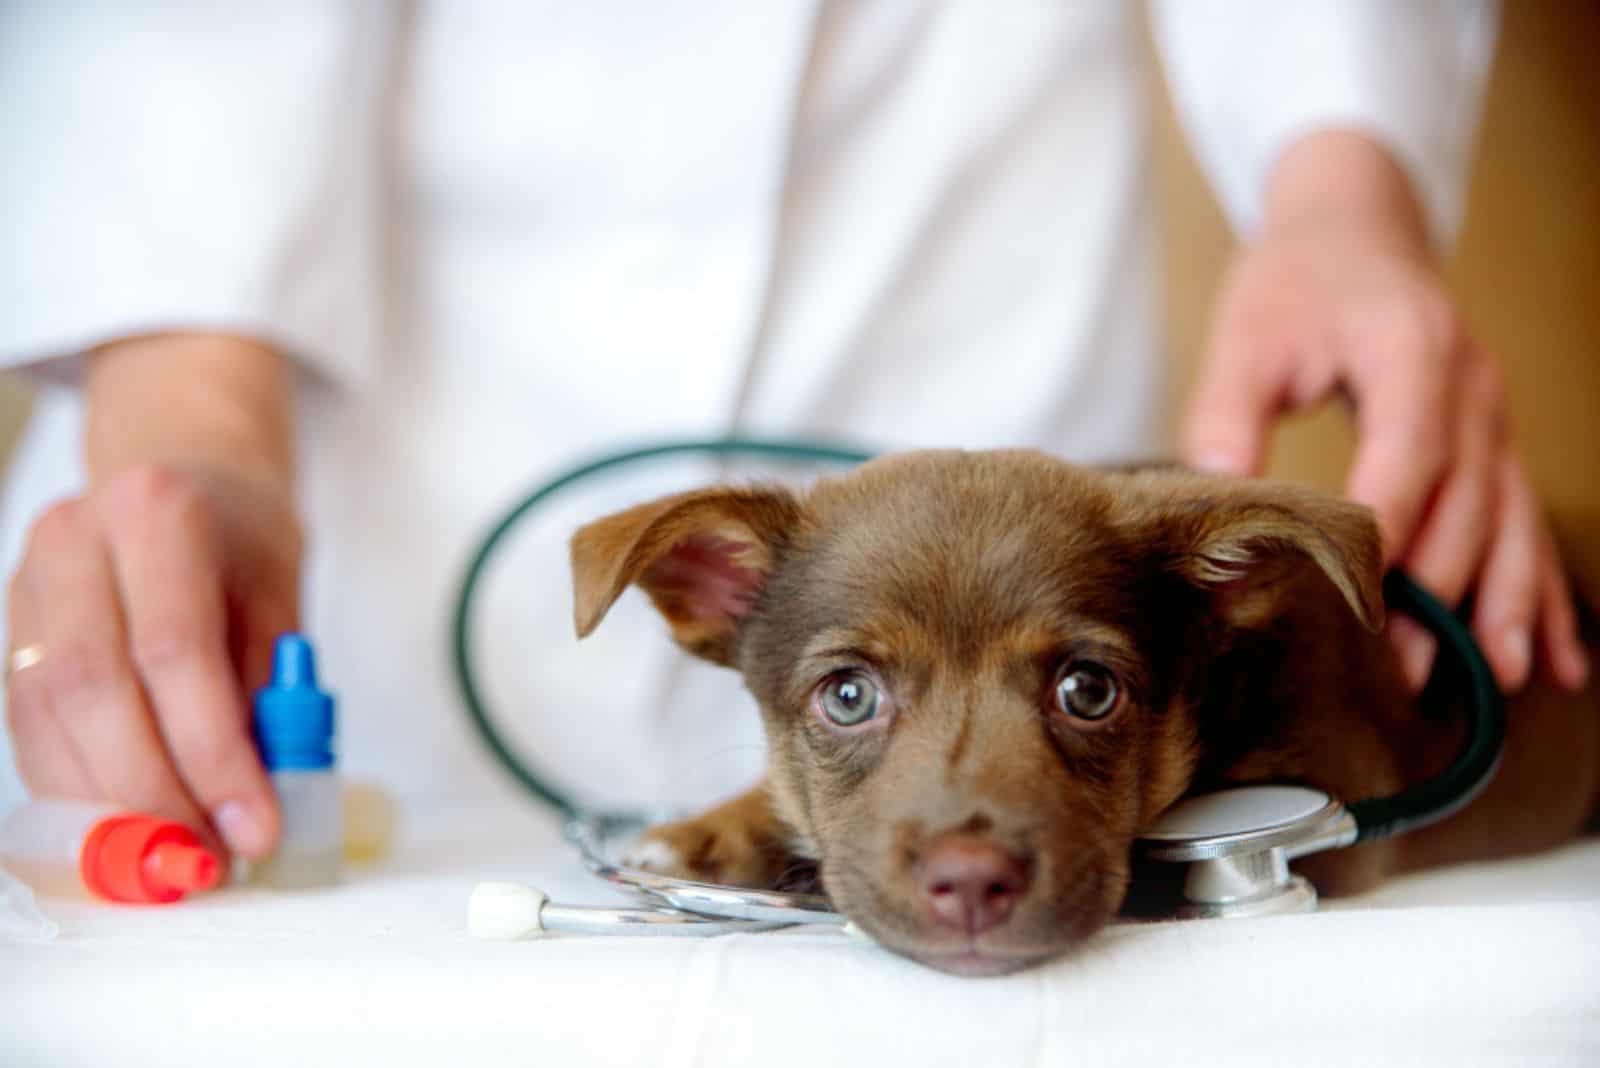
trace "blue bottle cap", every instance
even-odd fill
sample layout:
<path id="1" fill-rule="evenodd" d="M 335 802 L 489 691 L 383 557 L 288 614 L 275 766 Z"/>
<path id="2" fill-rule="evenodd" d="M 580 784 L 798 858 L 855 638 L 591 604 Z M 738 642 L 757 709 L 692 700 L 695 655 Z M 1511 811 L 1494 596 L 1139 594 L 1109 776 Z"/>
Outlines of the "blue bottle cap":
<path id="1" fill-rule="evenodd" d="M 312 645 L 301 634 L 285 633 L 275 643 L 271 681 L 256 693 L 254 701 L 254 735 L 259 752 L 268 771 L 325 769 L 333 767 L 334 697 L 318 687 Z"/>

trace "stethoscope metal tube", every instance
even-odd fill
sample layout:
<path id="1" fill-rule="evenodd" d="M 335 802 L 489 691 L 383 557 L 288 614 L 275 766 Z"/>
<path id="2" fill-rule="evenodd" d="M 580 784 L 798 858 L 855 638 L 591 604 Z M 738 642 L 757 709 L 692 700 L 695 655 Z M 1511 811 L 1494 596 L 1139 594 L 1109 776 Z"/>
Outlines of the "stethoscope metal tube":
<path id="1" fill-rule="evenodd" d="M 574 935 L 679 936 L 705 936 L 769 930 L 786 924 L 752 922 L 745 919 L 717 919 L 668 907 L 632 908 L 572 906 L 552 903 L 543 892 L 525 884 L 505 881 L 480 882 L 469 899 L 468 928 L 473 937 L 492 940 L 515 940 L 553 933 Z"/>
<path id="2" fill-rule="evenodd" d="M 1347 807 L 1319 790 L 1289 785 L 1251 785 L 1185 799 L 1167 812 L 1135 844 L 1135 856 L 1158 863 L 1187 864 L 1178 917 L 1249 916 L 1314 909 L 1317 895 L 1306 880 L 1289 872 L 1290 860 L 1364 840 L 1407 832 L 1443 819 L 1469 803 L 1488 783 L 1497 767 L 1504 736 L 1503 702 L 1487 664 L 1465 627 L 1443 606 L 1398 571 L 1385 580 L 1388 606 L 1410 614 L 1440 638 L 1441 659 L 1452 659 L 1465 676 L 1471 698 L 1466 742 L 1456 760 L 1441 774 L 1395 796 L 1358 801 Z M 524 496 L 497 524 L 475 551 L 453 613 L 456 675 L 472 725 L 501 765 L 531 792 L 569 817 L 567 832 L 592 872 L 657 904 L 643 909 L 582 908 L 550 904 L 541 892 L 514 884 L 483 884 L 474 894 L 468 922 L 482 937 L 521 937 L 538 932 L 710 935 L 812 923 L 844 924 L 824 897 L 698 883 L 625 867 L 615 860 L 614 839 L 655 822 L 635 815 L 587 812 L 518 757 L 493 726 L 471 671 L 471 606 L 490 557 L 515 526 L 540 503 L 570 485 L 627 463 L 678 454 L 743 455 L 816 462 L 858 463 L 870 454 L 851 448 L 801 442 L 721 439 L 675 442 L 611 454 L 568 471 Z"/>

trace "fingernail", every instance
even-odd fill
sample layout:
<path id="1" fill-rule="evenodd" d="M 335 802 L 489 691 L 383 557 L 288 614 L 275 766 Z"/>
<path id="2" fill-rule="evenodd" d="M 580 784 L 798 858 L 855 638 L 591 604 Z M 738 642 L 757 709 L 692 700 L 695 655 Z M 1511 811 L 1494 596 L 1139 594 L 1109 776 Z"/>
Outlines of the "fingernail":
<path id="1" fill-rule="evenodd" d="M 268 845 L 263 824 L 244 803 L 236 801 L 229 801 L 217 807 L 212 814 L 213 823 L 221 834 L 232 852 L 254 857 L 265 852 Z"/>
<path id="2" fill-rule="evenodd" d="M 1398 645 L 1402 669 L 1408 685 L 1414 691 L 1420 691 L 1427 683 L 1436 653 L 1436 640 L 1418 625 L 1407 619 L 1396 619 L 1391 626 L 1394 638 Z"/>
<path id="3" fill-rule="evenodd" d="M 1531 660 L 1531 639 L 1529 633 L 1521 628 L 1510 628 L 1504 634 L 1502 640 L 1502 657 L 1508 669 L 1509 680 L 1505 680 L 1509 686 L 1518 686 L 1525 679 Z"/>
<path id="4" fill-rule="evenodd" d="M 1567 670 L 1567 681 L 1571 690 L 1581 690 L 1587 683 L 1589 679 L 1590 664 L 1589 659 L 1583 649 L 1575 647 L 1569 651 Z"/>
<path id="5" fill-rule="evenodd" d="M 1193 462 L 1195 468 L 1204 472 L 1231 474 L 1241 473 L 1245 466 L 1236 456 L 1222 450 L 1210 449 L 1198 452 Z"/>

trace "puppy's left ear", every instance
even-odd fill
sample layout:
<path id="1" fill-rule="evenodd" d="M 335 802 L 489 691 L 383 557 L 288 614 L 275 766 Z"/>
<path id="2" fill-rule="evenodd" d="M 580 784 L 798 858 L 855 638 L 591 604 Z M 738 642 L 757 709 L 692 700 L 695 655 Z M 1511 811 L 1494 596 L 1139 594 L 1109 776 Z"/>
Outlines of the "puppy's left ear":
<path id="1" fill-rule="evenodd" d="M 630 509 L 583 526 L 571 539 L 570 554 L 574 585 L 574 621 L 580 639 L 593 631 L 630 583 L 644 589 L 670 625 L 675 640 L 688 651 L 718 664 L 731 665 L 736 627 L 754 606 L 779 551 L 801 519 L 802 508 L 797 496 L 785 490 L 715 488 L 676 495 Z"/>
<path id="2" fill-rule="evenodd" d="M 1280 611 L 1276 596 L 1299 569 L 1314 564 L 1331 582 L 1363 624 L 1374 632 L 1383 626 L 1382 560 L 1378 528 L 1368 508 L 1315 490 L 1284 483 L 1253 481 L 1227 484 L 1221 491 L 1196 493 L 1172 519 L 1180 525 L 1178 567 L 1192 581 L 1215 592 L 1223 615 L 1238 625 L 1258 624 Z"/>

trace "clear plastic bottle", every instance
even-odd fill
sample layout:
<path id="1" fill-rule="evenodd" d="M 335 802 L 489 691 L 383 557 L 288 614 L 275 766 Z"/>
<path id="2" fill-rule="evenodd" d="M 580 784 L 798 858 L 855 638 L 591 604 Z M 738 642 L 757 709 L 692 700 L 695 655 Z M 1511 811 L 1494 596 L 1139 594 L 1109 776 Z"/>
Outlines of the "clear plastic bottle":
<path id="1" fill-rule="evenodd" d="M 222 863 L 189 828 L 172 821 L 92 802 L 39 799 L 24 803 L 0 816 L 0 859 L 8 870 L 42 894 L 53 896 L 94 896 L 105 900 L 135 903 L 172 903 L 186 894 L 215 886 L 222 876 Z"/>
<path id="2" fill-rule="evenodd" d="M 334 757 L 334 702 L 332 696 L 318 687 L 312 647 L 303 636 L 285 633 L 275 644 L 272 680 L 256 694 L 254 716 L 256 743 L 275 787 L 282 815 L 280 843 L 274 853 L 253 867 L 253 880 L 277 888 L 305 888 L 332 885 L 340 878 L 343 841 L 341 793 Z"/>

